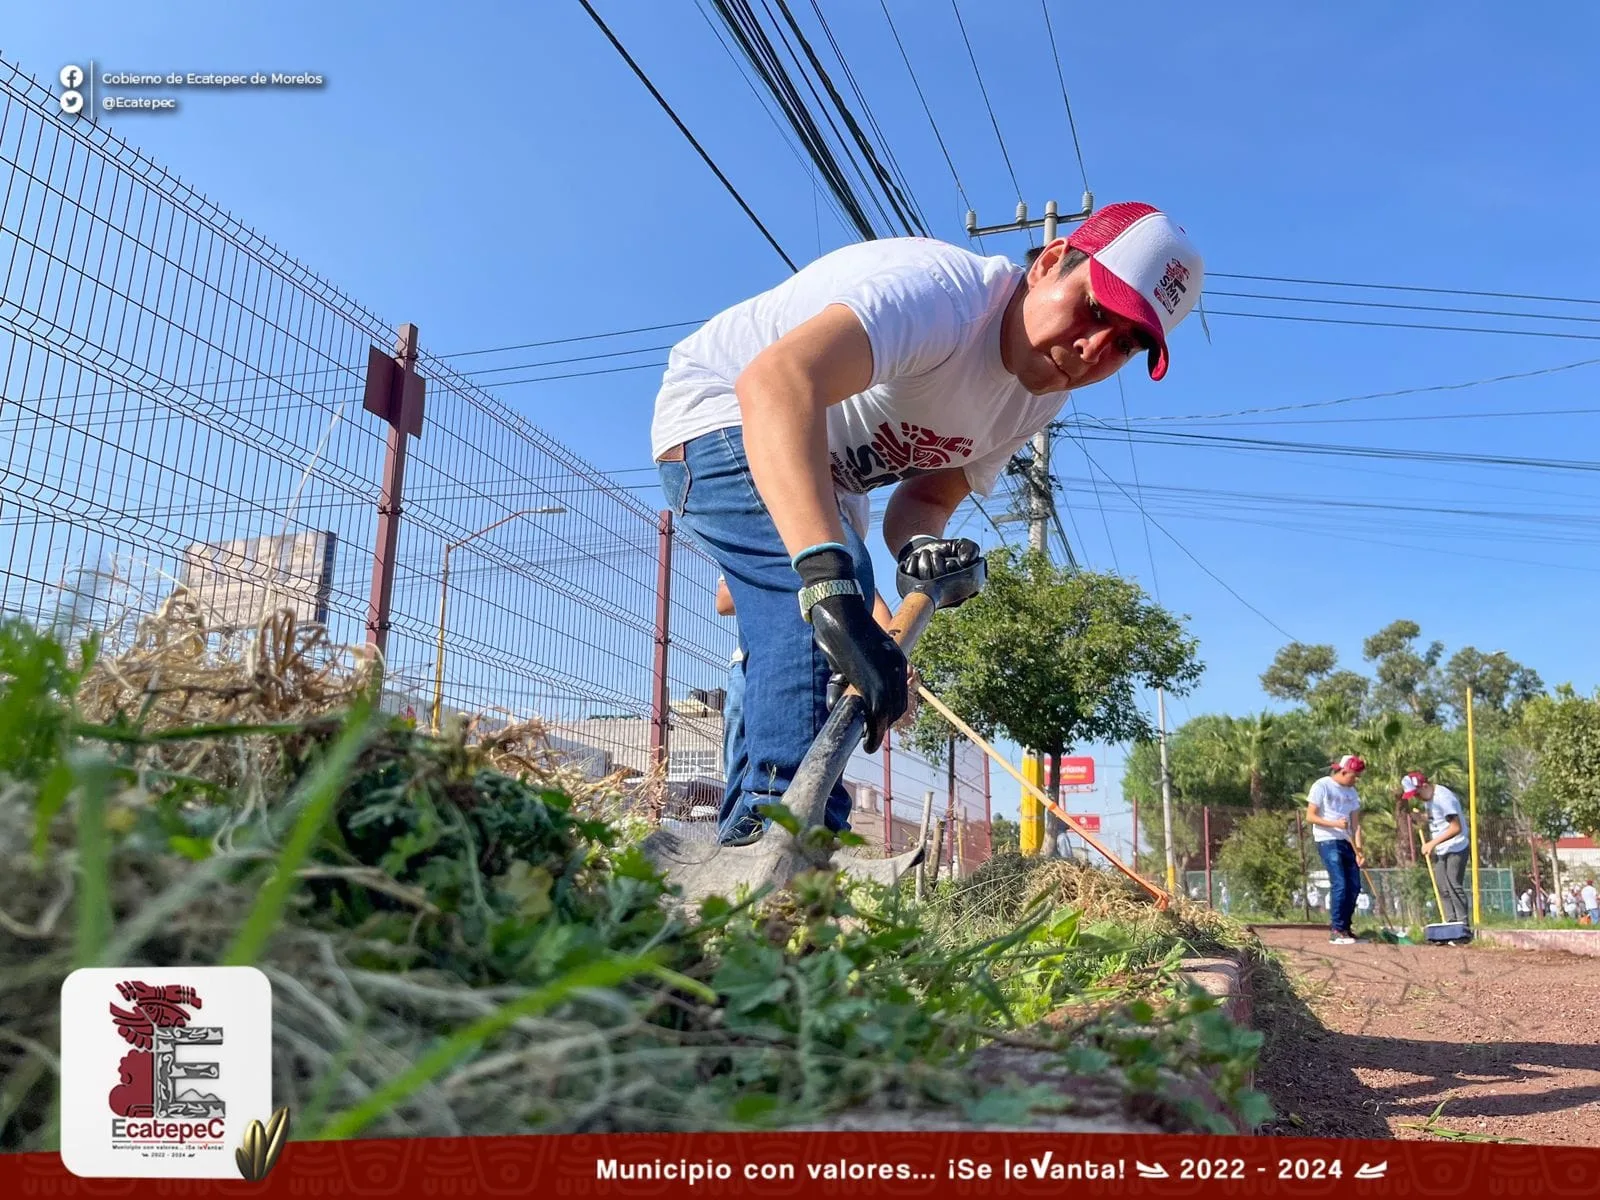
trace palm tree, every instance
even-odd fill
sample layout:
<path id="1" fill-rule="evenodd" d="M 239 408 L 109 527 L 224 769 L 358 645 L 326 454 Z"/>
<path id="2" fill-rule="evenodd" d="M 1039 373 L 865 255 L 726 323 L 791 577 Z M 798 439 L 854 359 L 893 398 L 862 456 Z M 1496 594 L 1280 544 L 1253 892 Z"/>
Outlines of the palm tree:
<path id="1" fill-rule="evenodd" d="M 1322 756 L 1303 720 L 1292 714 L 1287 716 L 1263 712 L 1249 718 L 1217 717 L 1200 733 L 1196 766 L 1209 787 L 1234 792 L 1254 813 L 1285 803 L 1300 789 L 1304 773 L 1316 770 Z"/>
<path id="2" fill-rule="evenodd" d="M 1399 786 L 1400 779 L 1409 770 L 1422 770 L 1432 779 L 1466 777 L 1466 764 L 1451 745 L 1449 735 L 1437 726 L 1424 723 L 1410 715 L 1391 712 L 1376 715 L 1350 734 L 1351 749 L 1365 760 L 1368 766 L 1358 787 L 1363 797 L 1363 807 L 1373 812 L 1392 813 L 1393 833 L 1386 837 L 1388 821 L 1377 822 L 1370 831 L 1380 835 L 1371 848 L 1375 856 L 1392 852 L 1394 865 L 1416 862 L 1417 847 Z M 1392 850 L 1383 844 L 1393 838 Z"/>

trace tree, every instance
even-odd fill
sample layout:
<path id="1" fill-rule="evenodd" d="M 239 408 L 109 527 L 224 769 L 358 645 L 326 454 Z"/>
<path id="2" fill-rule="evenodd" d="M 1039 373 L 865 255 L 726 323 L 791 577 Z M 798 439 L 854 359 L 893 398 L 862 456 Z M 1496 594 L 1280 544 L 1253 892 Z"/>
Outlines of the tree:
<path id="1" fill-rule="evenodd" d="M 1263 690 L 1270 696 L 1304 705 L 1319 717 L 1319 722 L 1332 727 L 1351 726 L 1360 720 L 1370 689 L 1370 681 L 1356 671 L 1336 669 L 1337 655 L 1332 645 L 1292 642 L 1279 650 L 1272 663 L 1260 677 Z"/>
<path id="2" fill-rule="evenodd" d="M 1255 813 L 1267 807 L 1282 807 L 1301 786 L 1305 774 L 1317 772 L 1328 759 L 1304 719 L 1293 714 L 1279 715 L 1264 712 L 1250 718 L 1221 717 L 1195 730 L 1197 755 L 1191 769 L 1201 775 L 1207 787 L 1237 791 L 1239 799 Z"/>
<path id="3" fill-rule="evenodd" d="M 1281 648 L 1268 668 L 1260 677 L 1261 686 L 1268 695 L 1275 698 L 1310 705 L 1310 695 L 1318 680 L 1333 670 L 1337 662 L 1337 655 L 1333 646 L 1324 644 L 1309 645 L 1295 641 Z"/>
<path id="4" fill-rule="evenodd" d="M 1414 644 L 1421 631 L 1417 622 L 1398 619 L 1364 641 L 1363 656 L 1374 664 L 1377 686 L 1372 693 L 1372 703 L 1381 711 L 1406 711 L 1428 724 L 1439 724 L 1440 709 L 1445 700 L 1438 664 L 1444 649 L 1442 643 L 1435 641 L 1419 653 Z"/>
<path id="5" fill-rule="evenodd" d="M 929 686 L 984 737 L 1002 733 L 1020 745 L 1057 758 L 1084 741 L 1121 742 L 1149 740 L 1157 732 L 1137 701 L 1137 688 L 1164 688 L 1176 697 L 1189 693 L 1201 673 L 1196 640 L 1186 633 L 1183 620 L 1150 601 L 1138 585 L 1114 575 L 1055 567 L 1043 553 L 1018 554 L 1004 548 L 989 555 L 987 586 L 975 597 L 931 624 L 916 648 L 913 659 Z M 932 750 L 949 734 L 946 724 L 932 712 L 921 715 L 911 737 L 917 747 Z M 1052 799 L 1059 795 L 1059 770 L 1052 785 Z"/>
<path id="6" fill-rule="evenodd" d="M 1223 844 L 1216 861 L 1234 889 L 1233 904 L 1280 916 L 1286 913 L 1301 882 L 1301 861 L 1294 841 L 1292 820 L 1282 812 L 1262 812 L 1243 817 Z"/>
<path id="7" fill-rule="evenodd" d="M 1600 698 L 1581 698 L 1570 685 L 1560 685 L 1554 695 L 1534 699 L 1525 709 L 1523 725 L 1536 756 L 1535 781 L 1523 802 L 1539 834 L 1553 841 L 1574 828 L 1588 836 L 1600 836 Z"/>
<path id="8" fill-rule="evenodd" d="M 1513 719 L 1527 703 L 1544 692 L 1544 685 L 1538 673 L 1499 651 L 1487 655 L 1468 645 L 1452 655 L 1443 669 L 1442 685 L 1446 701 L 1459 723 L 1465 720 L 1465 695 L 1469 686 L 1473 691 L 1475 719 L 1482 721 L 1486 717 L 1494 725 Z"/>
<path id="9" fill-rule="evenodd" d="M 1020 849 L 1020 824 L 1003 816 L 996 816 L 991 819 L 990 832 L 991 855 L 998 855 L 1004 853 L 1017 853 Z"/>
<path id="10" fill-rule="evenodd" d="M 1159 747 L 1153 740 L 1131 745 L 1125 757 L 1122 780 L 1123 795 L 1128 802 L 1140 806 L 1140 837 L 1151 849 L 1140 858 L 1143 868 L 1158 878 L 1163 874 L 1166 848 L 1160 779 Z M 1200 850 L 1199 821 L 1199 802 L 1190 802 L 1177 782 L 1172 785 L 1174 860 L 1180 872 L 1187 870 Z M 1178 735 L 1169 736 L 1169 768 L 1178 744 Z"/>
<path id="11" fill-rule="evenodd" d="M 1386 813 L 1387 820 L 1373 822 L 1362 838 L 1367 845 L 1369 833 L 1377 836 L 1366 847 L 1374 864 L 1398 865 L 1414 860 L 1413 831 L 1405 834 L 1405 845 L 1399 842 L 1400 831 L 1409 828 L 1402 811 L 1400 780 L 1407 771 L 1418 769 L 1466 797 L 1466 764 L 1453 739 L 1441 729 L 1407 713 L 1388 713 L 1371 718 L 1349 736 L 1349 748 L 1366 760 L 1367 768 L 1357 785 L 1363 801 L 1363 815 Z"/>

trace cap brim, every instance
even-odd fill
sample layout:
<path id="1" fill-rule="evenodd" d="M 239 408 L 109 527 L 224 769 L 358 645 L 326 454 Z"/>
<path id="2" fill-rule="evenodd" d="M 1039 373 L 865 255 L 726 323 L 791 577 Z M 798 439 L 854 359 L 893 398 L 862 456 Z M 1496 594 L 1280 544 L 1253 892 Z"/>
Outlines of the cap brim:
<path id="1" fill-rule="evenodd" d="M 1104 308 L 1128 320 L 1148 336 L 1153 344 L 1148 353 L 1148 366 L 1150 379 L 1159 381 L 1168 372 L 1169 356 L 1165 332 L 1152 305 L 1130 286 L 1091 255 L 1090 260 L 1090 281 L 1095 300 Z"/>
<path id="2" fill-rule="evenodd" d="M 1403 791 L 1402 798 L 1408 800 L 1415 798 L 1418 793 L 1416 789 L 1412 789 Z"/>

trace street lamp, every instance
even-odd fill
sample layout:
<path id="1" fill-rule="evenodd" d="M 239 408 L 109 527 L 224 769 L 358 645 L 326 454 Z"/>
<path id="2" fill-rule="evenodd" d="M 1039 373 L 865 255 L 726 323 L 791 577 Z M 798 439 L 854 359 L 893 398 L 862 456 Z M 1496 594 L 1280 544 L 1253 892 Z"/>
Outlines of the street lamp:
<path id="1" fill-rule="evenodd" d="M 432 728 L 437 733 L 441 727 L 442 695 L 446 629 L 446 610 L 448 591 L 450 554 L 455 550 L 517 517 L 561 514 L 567 512 L 565 506 L 553 505 L 514 512 L 456 541 L 445 544 L 443 557 L 435 668 L 435 693 L 432 709 Z"/>

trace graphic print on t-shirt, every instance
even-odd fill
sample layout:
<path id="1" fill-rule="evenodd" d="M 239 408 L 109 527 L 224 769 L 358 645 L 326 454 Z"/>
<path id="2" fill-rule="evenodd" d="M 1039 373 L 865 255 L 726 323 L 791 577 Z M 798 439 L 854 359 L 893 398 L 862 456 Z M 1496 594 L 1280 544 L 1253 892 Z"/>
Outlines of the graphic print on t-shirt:
<path id="1" fill-rule="evenodd" d="M 967 437 L 945 437 L 926 427 L 902 421 L 897 434 L 893 422 L 879 422 L 872 442 L 849 447 L 842 453 L 830 452 L 832 474 L 837 488 L 851 492 L 864 492 L 881 485 L 947 467 L 970 456 L 974 441 Z"/>

